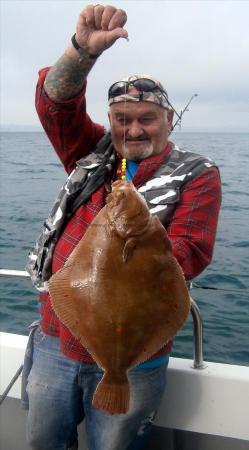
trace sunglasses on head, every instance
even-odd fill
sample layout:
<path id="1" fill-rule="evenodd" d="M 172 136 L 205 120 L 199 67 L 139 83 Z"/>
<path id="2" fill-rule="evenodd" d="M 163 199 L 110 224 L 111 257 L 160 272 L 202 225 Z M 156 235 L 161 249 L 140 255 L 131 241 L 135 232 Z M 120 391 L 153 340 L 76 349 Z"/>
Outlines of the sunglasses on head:
<path id="1" fill-rule="evenodd" d="M 159 91 L 163 94 L 166 99 L 168 98 L 167 93 L 154 81 L 150 79 L 144 78 L 140 78 L 142 79 L 137 79 L 129 81 L 120 81 L 115 83 L 109 88 L 108 95 L 108 100 L 115 97 L 126 94 L 128 91 L 129 86 L 134 86 L 138 91 L 143 92 L 150 92 Z"/>

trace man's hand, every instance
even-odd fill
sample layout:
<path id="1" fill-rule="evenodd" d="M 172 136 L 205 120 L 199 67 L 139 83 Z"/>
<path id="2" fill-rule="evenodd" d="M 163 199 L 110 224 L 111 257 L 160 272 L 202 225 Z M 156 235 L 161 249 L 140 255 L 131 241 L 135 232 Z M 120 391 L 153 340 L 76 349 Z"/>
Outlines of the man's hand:
<path id="1" fill-rule="evenodd" d="M 121 10 L 109 5 L 104 6 L 96 4 L 98 5 L 89 5 L 84 8 L 79 17 L 76 28 L 76 39 L 80 47 L 84 48 L 89 54 L 97 54 L 102 52 L 114 44 L 117 39 L 122 38 L 127 38 L 129 33 L 122 27 L 125 25 L 127 18 L 125 11 Z"/>
<path id="2" fill-rule="evenodd" d="M 78 94 L 84 85 L 87 76 L 97 59 L 92 59 L 90 55 L 97 55 L 113 45 L 116 40 L 120 38 L 128 38 L 128 33 L 123 27 L 127 19 L 126 12 L 109 5 L 105 6 L 101 5 L 89 5 L 84 8 L 79 17 L 76 28 L 76 40 L 80 47 L 86 50 L 86 54 L 83 58 L 71 43 L 64 54 L 50 70 L 47 75 L 45 80 L 44 87 L 47 94 L 52 100 L 59 101 L 63 101 L 71 98 Z"/>

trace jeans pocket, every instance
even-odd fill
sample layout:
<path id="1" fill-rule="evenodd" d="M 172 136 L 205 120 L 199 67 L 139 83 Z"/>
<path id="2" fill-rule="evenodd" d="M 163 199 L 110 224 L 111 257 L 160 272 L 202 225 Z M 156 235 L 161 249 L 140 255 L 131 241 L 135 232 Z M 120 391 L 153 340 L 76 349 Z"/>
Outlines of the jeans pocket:
<path id="1" fill-rule="evenodd" d="M 33 338 L 34 344 L 37 347 L 41 346 L 45 341 L 47 336 L 41 329 L 40 325 L 36 328 L 38 329 L 35 329 Z"/>

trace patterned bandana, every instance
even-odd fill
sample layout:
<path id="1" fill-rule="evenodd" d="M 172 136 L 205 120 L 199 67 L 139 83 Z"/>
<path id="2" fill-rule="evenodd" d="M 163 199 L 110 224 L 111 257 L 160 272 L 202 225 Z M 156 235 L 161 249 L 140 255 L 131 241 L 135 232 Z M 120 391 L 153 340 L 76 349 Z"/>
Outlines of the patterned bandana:
<path id="1" fill-rule="evenodd" d="M 166 91 L 163 87 L 161 83 L 149 75 L 142 74 L 140 75 L 134 75 L 127 77 L 123 78 L 118 81 L 131 82 L 137 80 L 144 79 L 152 80 L 162 90 L 157 90 L 153 92 L 147 92 L 143 91 L 136 94 L 132 94 L 126 93 L 112 97 L 108 100 L 110 106 L 115 103 L 132 101 L 134 102 L 145 101 L 154 103 L 168 110 L 171 109 L 170 105 L 168 101 L 168 95 Z"/>

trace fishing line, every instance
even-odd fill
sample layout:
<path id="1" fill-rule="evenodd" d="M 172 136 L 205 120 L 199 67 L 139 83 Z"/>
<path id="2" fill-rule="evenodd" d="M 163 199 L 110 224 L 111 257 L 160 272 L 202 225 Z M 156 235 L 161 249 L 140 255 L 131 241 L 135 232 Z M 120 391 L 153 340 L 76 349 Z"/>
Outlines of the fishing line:
<path id="1" fill-rule="evenodd" d="M 124 131 L 123 135 L 124 145 L 124 149 L 126 144 L 125 138 L 125 135 L 126 119 L 125 115 L 126 111 L 126 106 L 127 100 L 126 96 L 128 91 L 128 88 L 129 84 L 128 84 L 131 77 L 126 81 L 128 81 L 127 86 L 125 83 L 125 94 L 124 111 Z M 129 42 L 129 38 L 127 37 L 126 36 L 126 40 L 127 44 Z M 126 157 L 125 159 L 125 168 L 126 166 Z"/>
<path id="2" fill-rule="evenodd" d="M 125 83 L 125 93 L 124 110 L 124 119 L 123 124 L 124 128 L 123 133 L 123 141 L 124 148 L 125 150 L 126 140 L 126 134 L 125 130 L 126 124 L 126 105 L 127 101 L 126 96 L 128 91 L 127 86 L 128 88 L 128 82 L 127 85 Z"/>
<path id="3" fill-rule="evenodd" d="M 125 83 L 125 87 L 124 96 L 125 94 L 124 103 L 124 107 L 123 126 L 123 151 L 125 151 L 126 141 L 126 104 L 127 102 L 126 95 L 128 91 L 128 87 L 129 85 L 127 82 L 127 86 Z M 127 163 L 127 159 L 123 156 L 121 159 L 121 180 L 126 180 Z M 129 83 L 129 78 L 128 81 Z"/>

